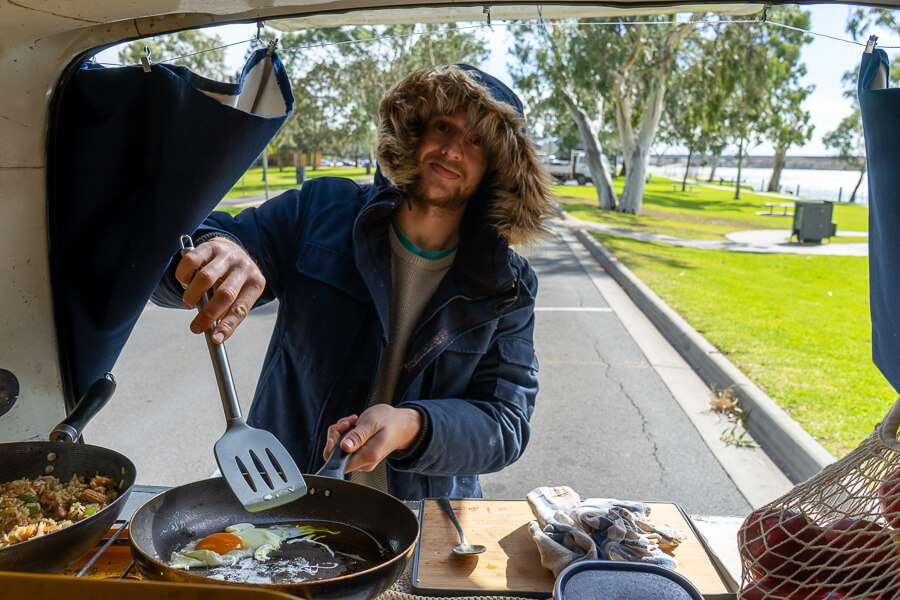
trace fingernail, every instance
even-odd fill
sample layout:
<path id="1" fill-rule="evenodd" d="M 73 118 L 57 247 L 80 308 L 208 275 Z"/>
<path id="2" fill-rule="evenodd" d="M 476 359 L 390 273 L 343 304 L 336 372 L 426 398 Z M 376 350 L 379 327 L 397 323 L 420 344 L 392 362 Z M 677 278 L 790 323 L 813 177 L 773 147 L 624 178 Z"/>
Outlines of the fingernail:
<path id="1" fill-rule="evenodd" d="M 188 285 L 188 284 L 181 282 L 181 284 L 183 289 L 187 289 Z"/>
<path id="2" fill-rule="evenodd" d="M 224 334 L 220 333 L 215 333 L 212 337 L 213 341 L 216 343 L 221 343 L 224 339 Z"/>
<path id="3" fill-rule="evenodd" d="M 346 451 L 352 451 L 355 447 L 356 446 L 355 442 L 351 439 L 346 439 L 342 443 Z"/>

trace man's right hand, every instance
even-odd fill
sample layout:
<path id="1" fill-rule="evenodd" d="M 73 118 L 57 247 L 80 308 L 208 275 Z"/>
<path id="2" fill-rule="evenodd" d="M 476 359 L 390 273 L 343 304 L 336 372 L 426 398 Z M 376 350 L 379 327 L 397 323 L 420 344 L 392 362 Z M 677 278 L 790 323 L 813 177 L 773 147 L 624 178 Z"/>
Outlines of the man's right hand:
<path id="1" fill-rule="evenodd" d="M 217 237 L 203 243 L 184 255 L 177 266 L 175 277 L 185 288 L 183 299 L 185 308 L 194 308 L 206 292 L 212 290 L 210 300 L 190 324 L 191 331 L 198 334 L 207 330 L 218 320 L 212 338 L 214 343 L 221 343 L 227 339 L 248 314 L 250 309 L 264 291 L 266 281 L 258 266 L 241 246 L 224 237 Z"/>

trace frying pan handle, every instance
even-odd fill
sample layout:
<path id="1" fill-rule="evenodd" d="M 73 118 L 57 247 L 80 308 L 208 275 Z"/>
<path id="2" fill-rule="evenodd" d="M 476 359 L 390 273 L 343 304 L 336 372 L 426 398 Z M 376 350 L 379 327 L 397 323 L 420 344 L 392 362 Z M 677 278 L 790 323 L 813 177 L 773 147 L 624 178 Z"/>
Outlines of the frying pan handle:
<path id="1" fill-rule="evenodd" d="M 325 464 L 315 474 L 321 476 L 343 479 L 347 464 L 352 454 L 347 452 L 342 449 L 340 443 L 346 435 L 346 432 L 339 440 Z"/>
<path id="2" fill-rule="evenodd" d="M 107 403 L 116 389 L 116 381 L 111 373 L 107 373 L 91 385 L 86 391 L 72 411 L 66 418 L 54 428 L 50 435 L 50 441 L 75 442 L 80 436 L 83 429 L 87 424 Z"/>

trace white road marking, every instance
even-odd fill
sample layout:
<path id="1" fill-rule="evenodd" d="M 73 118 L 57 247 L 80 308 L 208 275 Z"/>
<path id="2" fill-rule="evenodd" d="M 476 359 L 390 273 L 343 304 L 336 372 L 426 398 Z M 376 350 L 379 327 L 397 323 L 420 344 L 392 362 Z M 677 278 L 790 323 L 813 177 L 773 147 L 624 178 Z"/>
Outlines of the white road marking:
<path id="1" fill-rule="evenodd" d="M 612 308 L 606 307 L 535 307 L 535 312 L 608 312 L 612 312 Z"/>

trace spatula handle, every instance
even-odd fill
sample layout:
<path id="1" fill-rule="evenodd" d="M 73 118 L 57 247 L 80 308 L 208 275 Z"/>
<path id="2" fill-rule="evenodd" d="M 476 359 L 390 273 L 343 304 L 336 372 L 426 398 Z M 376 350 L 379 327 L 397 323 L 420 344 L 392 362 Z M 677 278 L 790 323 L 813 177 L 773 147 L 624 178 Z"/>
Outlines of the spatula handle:
<path id="1" fill-rule="evenodd" d="M 347 464 L 351 455 L 342 449 L 340 444 L 343 439 L 349 431 L 343 434 L 336 445 L 325 464 L 315 474 L 321 476 L 343 479 L 345 474 Z"/>
<path id="2" fill-rule="evenodd" d="M 211 358 L 224 410 L 227 421 L 242 420 L 242 416 L 225 348 L 223 343 L 217 344 L 213 342 L 212 337 L 217 321 L 204 333 Z M 180 252 L 182 256 L 194 249 L 193 241 L 189 235 L 181 235 L 182 248 Z M 198 312 L 204 308 L 211 298 L 210 294 L 207 290 L 198 303 Z"/>

